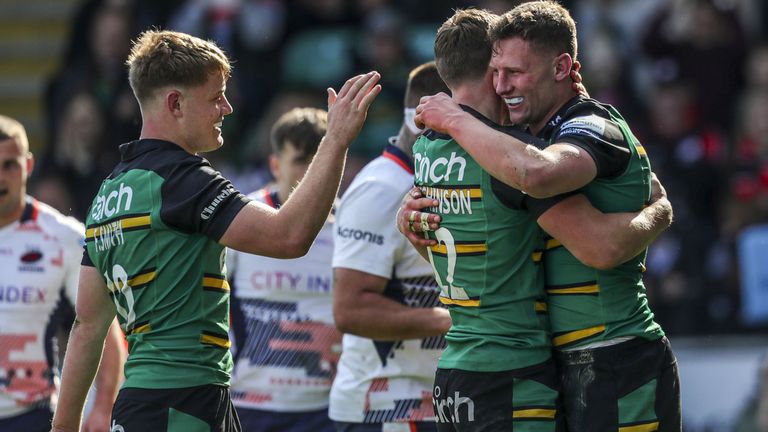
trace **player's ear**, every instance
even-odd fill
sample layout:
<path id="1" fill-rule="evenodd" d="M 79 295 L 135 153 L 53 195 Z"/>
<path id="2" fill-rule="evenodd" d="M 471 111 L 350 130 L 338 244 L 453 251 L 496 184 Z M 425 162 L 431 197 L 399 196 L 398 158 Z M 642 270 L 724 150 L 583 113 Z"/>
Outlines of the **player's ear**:
<path id="1" fill-rule="evenodd" d="M 276 154 L 275 155 L 274 153 L 270 155 L 269 160 L 269 167 L 272 174 L 275 179 L 279 179 L 280 173 L 280 165 L 279 160 Z"/>
<path id="2" fill-rule="evenodd" d="M 573 67 L 574 62 L 569 53 L 563 53 L 555 57 L 553 67 L 554 65 L 554 75 L 556 81 L 561 81 L 567 78 L 570 78 L 570 74 Z"/>
<path id="3" fill-rule="evenodd" d="M 164 104 L 164 108 L 170 112 L 174 117 L 181 117 L 183 113 L 182 110 L 181 104 L 183 97 L 180 91 L 174 89 L 167 92 L 165 96 Z"/>
<path id="4" fill-rule="evenodd" d="M 29 152 L 28 151 L 27 155 L 25 163 L 26 163 L 27 176 L 31 175 L 35 165 L 35 161 L 33 153 Z"/>

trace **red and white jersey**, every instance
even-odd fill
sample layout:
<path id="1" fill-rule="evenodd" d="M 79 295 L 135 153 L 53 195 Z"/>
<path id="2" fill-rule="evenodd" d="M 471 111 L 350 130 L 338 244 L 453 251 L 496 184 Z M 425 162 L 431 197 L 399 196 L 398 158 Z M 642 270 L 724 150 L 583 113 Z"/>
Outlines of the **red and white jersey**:
<path id="1" fill-rule="evenodd" d="M 439 306 L 439 289 L 433 277 L 432 267 L 398 231 L 395 224 L 395 216 L 403 196 L 413 186 L 413 169 L 409 158 L 395 146 L 389 145 L 382 155 L 365 166 L 357 175 L 343 196 L 336 213 L 335 246 L 333 268 L 347 268 L 390 279 L 383 295 L 415 309 Z M 381 341 L 345 334 L 341 359 L 331 393 L 329 415 L 332 420 L 356 423 L 404 424 L 404 422 L 435 421 L 431 400 L 433 380 L 439 357 L 446 343 L 442 336 L 398 341 Z"/>
<path id="2" fill-rule="evenodd" d="M 332 284 L 333 224 L 328 220 L 307 254 L 299 259 L 277 259 L 230 250 L 227 251 L 227 266 L 232 288 L 232 330 L 234 334 L 235 364 L 231 382 L 231 394 L 234 405 L 238 407 L 281 412 L 297 412 L 323 409 L 328 406 L 328 396 L 341 349 L 341 335 L 335 328 L 332 311 Z M 280 206 L 278 195 L 267 187 L 248 196 L 276 208 Z"/>
<path id="3" fill-rule="evenodd" d="M 55 373 L 58 366 L 55 333 L 62 326 L 69 328 L 73 314 L 81 259 L 83 251 L 84 226 L 73 218 L 65 216 L 47 205 L 28 197 L 26 207 L 21 220 L 0 228 L 0 328 L 0 418 L 12 417 L 34 408 L 48 405 L 56 393 L 57 378 Z"/>

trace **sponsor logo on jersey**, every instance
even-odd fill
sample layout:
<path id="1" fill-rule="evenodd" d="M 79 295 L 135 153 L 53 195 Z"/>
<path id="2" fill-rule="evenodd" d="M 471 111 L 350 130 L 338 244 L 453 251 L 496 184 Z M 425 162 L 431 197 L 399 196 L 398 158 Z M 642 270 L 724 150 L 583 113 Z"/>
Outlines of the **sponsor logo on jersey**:
<path id="1" fill-rule="evenodd" d="M 213 214 L 220 203 L 227 197 L 236 192 L 234 186 L 230 185 L 229 187 L 221 191 L 211 202 L 211 203 L 204 208 L 200 215 L 201 219 L 208 220 Z"/>
<path id="2" fill-rule="evenodd" d="M 37 250 L 31 250 L 22 255 L 20 259 L 24 263 L 30 264 L 33 263 L 37 262 L 41 260 L 43 256 L 42 252 L 41 252 Z"/>
<path id="3" fill-rule="evenodd" d="M 475 411 L 474 402 L 471 398 L 461 396 L 459 392 L 455 391 L 452 395 L 444 395 L 440 386 L 435 386 L 433 393 L 433 405 L 437 414 L 437 422 L 442 423 L 452 423 L 473 422 L 475 419 Z"/>
<path id="4" fill-rule="evenodd" d="M 456 175 L 455 181 L 462 181 L 464 177 L 464 173 L 466 166 L 466 159 L 461 156 L 456 156 L 456 152 L 451 152 L 450 158 L 440 157 L 432 161 L 427 156 L 420 153 L 414 154 L 415 177 L 418 182 L 435 184 L 443 181 L 447 182 L 451 181 L 452 173 Z"/>
<path id="5" fill-rule="evenodd" d="M 110 431 L 111 432 L 125 432 L 125 431 L 124 427 L 118 424 L 117 424 L 115 420 L 112 421 L 112 425 Z"/>
<path id="6" fill-rule="evenodd" d="M 340 237 L 349 239 L 366 241 L 367 242 L 381 246 L 384 242 L 384 238 L 383 235 L 378 234 L 368 231 L 363 231 L 358 229 L 346 228 L 338 225 L 337 229 L 337 233 Z"/>
<path id="7" fill-rule="evenodd" d="M 253 288 L 257 290 L 283 291 L 296 292 L 322 292 L 327 293 L 331 292 L 331 277 L 327 275 L 320 275 L 296 273 L 281 271 L 266 271 L 258 270 L 252 272 L 249 279 Z"/>
<path id="8" fill-rule="evenodd" d="M 559 136 L 568 135 L 585 135 L 594 138 L 598 138 L 605 135 L 606 125 L 606 119 L 593 114 L 588 116 L 578 117 L 569 120 L 563 123 L 560 129 Z"/>
<path id="9" fill-rule="evenodd" d="M 26 286 L 22 287 L 13 285 L 0 285 L 0 303 L 13 304 L 40 304 L 45 302 L 45 290 L 36 287 Z"/>
<path id="10" fill-rule="evenodd" d="M 38 263 L 43 259 L 43 255 L 39 248 L 33 247 L 28 247 L 26 252 L 21 255 L 20 260 L 20 264 L 17 270 L 24 272 L 34 272 L 39 273 L 44 272 L 44 267 Z"/>
<path id="11" fill-rule="evenodd" d="M 94 201 L 92 209 L 91 216 L 97 222 L 105 217 L 111 217 L 124 211 L 129 211 L 131 206 L 133 191 L 130 186 L 126 186 L 121 181 L 118 190 L 113 190 L 109 193 L 97 195 Z"/>

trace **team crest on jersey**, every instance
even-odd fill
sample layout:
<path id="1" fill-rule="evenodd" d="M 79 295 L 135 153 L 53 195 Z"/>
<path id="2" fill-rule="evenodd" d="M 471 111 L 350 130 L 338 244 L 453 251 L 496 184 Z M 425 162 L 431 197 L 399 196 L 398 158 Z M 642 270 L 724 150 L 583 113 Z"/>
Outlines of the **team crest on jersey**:
<path id="1" fill-rule="evenodd" d="M 28 247 L 26 252 L 21 255 L 20 260 L 19 271 L 32 272 L 44 272 L 44 267 L 39 264 L 43 257 L 43 253 L 38 248 L 34 247 Z"/>

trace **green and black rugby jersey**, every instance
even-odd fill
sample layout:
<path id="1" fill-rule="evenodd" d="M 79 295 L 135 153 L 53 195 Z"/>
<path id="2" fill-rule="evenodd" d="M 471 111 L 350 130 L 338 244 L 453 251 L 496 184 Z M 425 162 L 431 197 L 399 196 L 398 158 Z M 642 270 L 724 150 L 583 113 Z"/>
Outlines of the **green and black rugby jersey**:
<path id="1" fill-rule="evenodd" d="M 645 257 L 644 253 L 611 270 L 601 271 L 583 265 L 555 239 L 548 239 L 545 255 L 546 282 L 554 347 L 564 349 L 598 345 L 604 341 L 628 337 L 641 337 L 653 340 L 663 336 L 663 330 L 653 319 L 642 280 Z M 583 149 L 592 156 L 597 167 L 597 177 L 579 191 L 588 197 L 593 206 L 606 213 L 638 211 L 648 203 L 651 194 L 650 163 L 645 150 L 620 114 L 612 107 L 578 95 L 562 107 L 537 136 L 551 143 L 567 142 Z"/>
<path id="2" fill-rule="evenodd" d="M 439 362 L 439 368 L 489 372 L 504 371 L 526 367 L 546 361 L 551 355 L 550 336 L 546 313 L 543 270 L 540 262 L 544 240 L 543 233 L 536 223 L 537 217 L 560 199 L 536 200 L 492 178 L 452 137 L 429 130 L 420 137 L 413 147 L 416 184 L 426 196 L 437 200 L 439 204 L 428 211 L 442 215 L 441 227 L 428 235 L 439 242 L 429 252 L 436 279 L 441 288 L 440 301 L 449 307 L 452 325 L 446 337 L 448 343 Z M 496 125 L 469 107 L 461 107 L 491 127 L 530 142 L 535 141 L 531 135 Z"/>
<path id="3" fill-rule="evenodd" d="M 200 156 L 190 154 L 173 143 L 157 140 L 141 140 L 120 145 L 121 161 L 103 183 L 89 210 L 86 222 L 86 248 L 82 264 L 95 267 L 102 274 L 117 309 L 119 322 L 129 341 L 129 356 L 125 366 L 125 387 L 150 388 L 177 388 L 211 384 L 228 385 L 232 366 L 229 337 L 229 286 L 226 279 L 225 248 L 217 243 L 239 211 L 247 204 L 248 200 Z"/>

